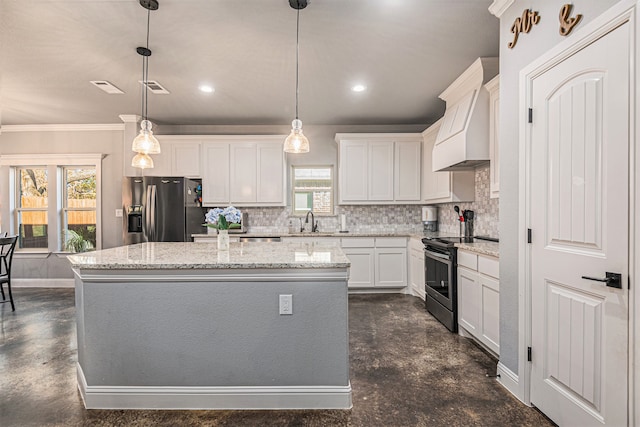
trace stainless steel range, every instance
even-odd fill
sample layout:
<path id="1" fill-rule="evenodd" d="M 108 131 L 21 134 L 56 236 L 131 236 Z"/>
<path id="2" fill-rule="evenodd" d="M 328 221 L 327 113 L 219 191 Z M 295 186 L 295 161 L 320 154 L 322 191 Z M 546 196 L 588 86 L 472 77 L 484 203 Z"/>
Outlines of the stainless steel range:
<path id="1" fill-rule="evenodd" d="M 422 239 L 425 249 L 425 286 L 426 296 L 425 301 L 426 309 L 452 332 L 457 332 L 458 328 L 457 319 L 457 252 L 456 243 L 471 243 L 475 240 L 497 241 L 497 239 L 482 237 L 427 237 Z"/>

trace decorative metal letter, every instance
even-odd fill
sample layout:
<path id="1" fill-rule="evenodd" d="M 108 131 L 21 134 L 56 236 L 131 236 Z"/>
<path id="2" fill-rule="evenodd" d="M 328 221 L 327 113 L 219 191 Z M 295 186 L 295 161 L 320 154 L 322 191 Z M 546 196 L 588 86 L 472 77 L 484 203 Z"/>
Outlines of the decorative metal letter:
<path id="1" fill-rule="evenodd" d="M 565 36 L 569 35 L 573 29 L 580 21 L 583 15 L 578 13 L 574 18 L 569 18 L 571 14 L 572 6 L 571 4 L 565 4 L 561 9 L 559 15 L 560 26 L 559 31 L 560 35 Z"/>
<path id="2" fill-rule="evenodd" d="M 529 9 L 525 9 L 521 17 L 516 18 L 511 28 L 511 31 L 514 35 L 514 39 L 508 43 L 508 48 L 512 48 L 516 45 L 520 33 L 527 33 L 531 30 L 532 26 L 538 24 L 540 20 L 540 17 L 537 12 L 535 12 Z"/>

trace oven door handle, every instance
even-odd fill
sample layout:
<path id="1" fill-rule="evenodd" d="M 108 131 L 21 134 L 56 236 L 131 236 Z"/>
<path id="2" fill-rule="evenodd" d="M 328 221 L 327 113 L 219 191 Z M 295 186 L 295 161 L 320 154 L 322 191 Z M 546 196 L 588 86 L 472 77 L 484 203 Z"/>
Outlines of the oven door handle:
<path id="1" fill-rule="evenodd" d="M 425 249 L 424 251 L 426 256 L 437 261 L 444 262 L 448 264 L 451 264 L 451 260 L 450 260 L 448 255 L 443 254 Z"/>

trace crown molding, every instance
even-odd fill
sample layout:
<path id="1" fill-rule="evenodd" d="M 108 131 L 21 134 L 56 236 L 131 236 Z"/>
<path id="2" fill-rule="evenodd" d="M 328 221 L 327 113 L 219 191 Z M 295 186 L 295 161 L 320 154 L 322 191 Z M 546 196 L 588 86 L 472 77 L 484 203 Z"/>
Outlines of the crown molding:
<path id="1" fill-rule="evenodd" d="M 124 124 L 33 124 L 31 125 L 4 125 L 0 127 L 0 131 L 3 133 L 8 132 L 43 132 L 74 131 L 124 131 Z"/>
<path id="2" fill-rule="evenodd" d="M 516 0 L 494 0 L 492 4 L 488 7 L 489 12 L 500 19 L 503 14 Z"/>
<path id="3" fill-rule="evenodd" d="M 124 115 L 119 115 L 119 118 L 125 123 L 137 123 L 141 118 L 140 116 L 135 114 L 130 114 L 126 115 L 122 114 Z"/>

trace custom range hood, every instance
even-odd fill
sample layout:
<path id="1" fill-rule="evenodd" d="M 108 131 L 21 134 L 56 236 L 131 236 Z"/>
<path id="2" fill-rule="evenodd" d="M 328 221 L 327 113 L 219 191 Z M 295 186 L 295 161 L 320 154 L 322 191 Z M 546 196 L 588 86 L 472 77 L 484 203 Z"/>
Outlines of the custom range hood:
<path id="1" fill-rule="evenodd" d="M 446 109 L 438 135 L 433 149 L 432 160 L 433 171 L 452 171 L 473 169 L 480 164 L 489 161 L 489 140 L 490 112 L 489 94 L 484 84 L 498 74 L 498 58 L 479 58 L 438 97 L 446 102 Z"/>

